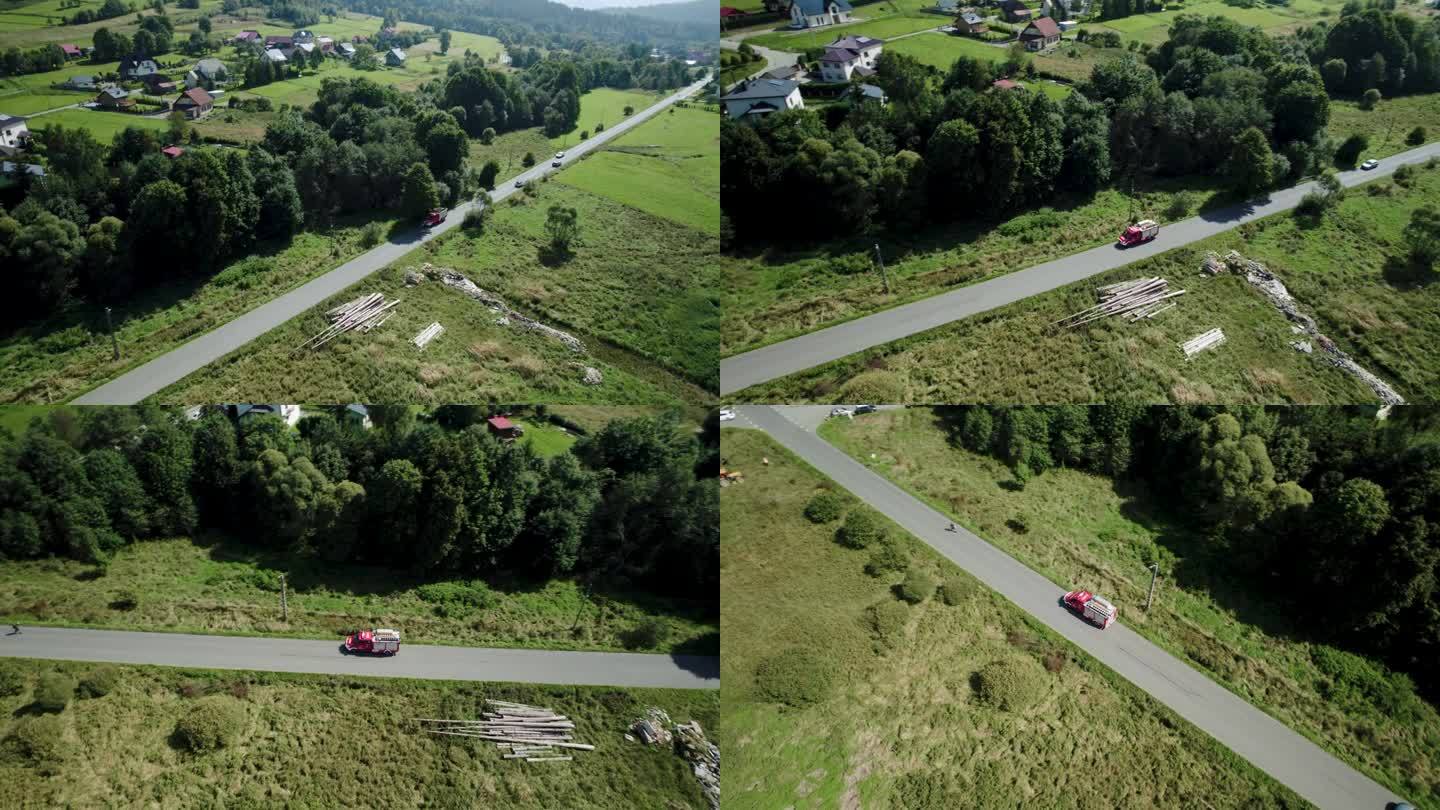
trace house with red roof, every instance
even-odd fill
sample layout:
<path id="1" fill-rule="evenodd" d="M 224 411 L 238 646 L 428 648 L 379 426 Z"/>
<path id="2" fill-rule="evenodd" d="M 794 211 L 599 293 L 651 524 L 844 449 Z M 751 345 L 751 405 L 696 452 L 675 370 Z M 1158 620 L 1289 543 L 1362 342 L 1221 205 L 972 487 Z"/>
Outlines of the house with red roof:
<path id="1" fill-rule="evenodd" d="M 67 60 L 82 58 L 83 52 L 79 46 L 72 44 L 60 44 L 59 46 Z"/>
<path id="2" fill-rule="evenodd" d="M 513 441 L 523 435 L 523 428 L 511 421 L 506 417 L 497 415 L 486 420 L 487 427 L 490 433 L 496 436 L 502 441 Z"/>
<path id="3" fill-rule="evenodd" d="M 1042 17 L 1032 20 L 1021 32 L 1018 38 L 1028 51 L 1039 51 L 1057 44 L 1061 38 L 1061 32 L 1054 19 L 1047 17 Z"/>
<path id="4" fill-rule="evenodd" d="M 201 117 L 212 109 L 213 103 L 213 98 L 204 88 L 195 87 L 186 90 L 180 94 L 179 98 L 172 104 L 172 110 L 182 112 L 189 119 L 196 119 Z"/>
<path id="5" fill-rule="evenodd" d="M 169 158 L 177 158 L 185 152 L 185 148 L 171 145 L 166 147 L 161 150 L 162 154 Z"/>

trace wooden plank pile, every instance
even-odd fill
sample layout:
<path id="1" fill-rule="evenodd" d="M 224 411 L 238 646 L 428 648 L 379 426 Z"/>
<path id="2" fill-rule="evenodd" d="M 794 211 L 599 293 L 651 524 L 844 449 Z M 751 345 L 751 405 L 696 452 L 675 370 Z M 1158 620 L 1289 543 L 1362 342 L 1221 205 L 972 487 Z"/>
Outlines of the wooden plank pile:
<path id="1" fill-rule="evenodd" d="M 1111 284 L 1097 288 L 1099 304 L 1068 316 L 1051 324 L 1072 328 L 1113 316 L 1121 316 L 1132 322 L 1153 317 L 1175 306 L 1175 302 L 1165 303 L 1170 299 L 1185 294 L 1185 289 L 1171 291 L 1167 280 L 1159 277 L 1150 277 Z"/>
<path id="2" fill-rule="evenodd" d="M 523 759 L 528 762 L 571 761 L 573 756 L 563 755 L 566 750 L 593 751 L 595 746 L 574 741 L 575 723 L 568 718 L 549 709 L 517 703 L 487 699 L 481 720 L 418 719 L 428 733 L 470 737 L 493 742 L 502 750 L 504 759 Z"/>
<path id="3" fill-rule="evenodd" d="M 398 298 L 387 302 L 383 294 L 374 293 L 353 300 L 330 310 L 326 313 L 331 325 L 299 346 L 295 351 L 301 351 L 308 348 L 318 348 L 343 333 L 349 331 L 368 332 L 380 326 L 391 316 L 393 308 L 400 302 Z"/>
<path id="4" fill-rule="evenodd" d="M 412 343 L 422 350 L 445 329 L 439 322 L 435 322 L 425 328 L 412 339 Z"/>
<path id="5" fill-rule="evenodd" d="M 1226 338 L 1221 328 L 1215 328 L 1199 335 L 1179 345 L 1187 359 L 1200 352 L 1220 345 L 1225 342 Z"/>

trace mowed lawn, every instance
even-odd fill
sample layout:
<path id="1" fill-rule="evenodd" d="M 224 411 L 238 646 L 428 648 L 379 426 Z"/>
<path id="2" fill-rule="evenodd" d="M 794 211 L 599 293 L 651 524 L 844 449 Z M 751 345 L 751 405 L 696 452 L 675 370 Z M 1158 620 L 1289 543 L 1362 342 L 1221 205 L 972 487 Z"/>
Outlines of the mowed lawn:
<path id="1" fill-rule="evenodd" d="M 605 196 L 660 217 L 683 224 L 718 237 L 720 213 L 719 188 L 719 115 L 703 109 L 691 107 L 669 110 L 648 121 L 558 175 L 559 181 Z"/>
<path id="2" fill-rule="evenodd" d="M 666 711 L 674 722 L 700 721 L 709 740 L 723 747 L 718 691 L 554 686 L 220 670 L 114 666 L 113 686 L 102 698 L 76 698 L 52 720 L 60 737 L 50 754 L 36 761 L 19 751 L 0 760 L 0 806 L 21 810 L 62 807 L 491 807 L 613 808 L 648 807 L 703 810 L 707 805 L 687 762 L 668 746 L 649 746 L 625 739 L 626 729 L 653 705 Z M 487 698 L 548 707 L 575 720 L 577 739 L 595 745 L 595 751 L 576 751 L 573 761 L 538 763 L 502 759 L 502 750 L 485 741 L 422 733 L 414 717 L 478 718 Z M 0 664 L 20 687 L 19 693 L 0 698 L 0 736 L 36 720 L 35 687 L 43 676 L 63 675 L 72 684 L 102 668 L 96 664 L 6 659 Z M 199 705 L 212 705 L 236 715 L 235 736 L 221 750 L 193 755 L 176 741 L 176 725 Z M 383 662 L 368 661 L 354 667 L 357 672 L 383 673 Z"/>
<path id="3" fill-rule="evenodd" d="M 79 108 L 59 111 L 32 119 L 26 123 L 34 131 L 53 126 L 87 129 L 100 143 L 108 145 L 116 134 L 131 126 L 158 131 L 168 130 L 170 123 L 165 117 L 150 117 L 134 114 Z"/>
<path id="4" fill-rule="evenodd" d="M 1388 179 L 1348 190 L 1343 202 L 1318 222 L 1297 220 L 1292 214 L 1278 214 L 1141 262 L 742 392 L 738 401 L 1049 402 L 1143 401 L 1157 403 L 1375 403 L 1378 396 L 1355 378 L 1331 366 L 1319 350 L 1310 355 L 1294 350 L 1291 323 L 1239 275 L 1206 278 L 1197 273 L 1207 249 L 1223 256 L 1231 249 L 1269 266 L 1329 338 L 1407 399 L 1424 401 L 1440 393 L 1440 362 L 1430 346 L 1440 337 L 1440 286 L 1416 283 L 1394 259 L 1404 252 L 1403 231 L 1414 209 L 1433 202 L 1440 193 L 1440 167 L 1419 169 L 1408 189 Z M 1141 324 L 1108 318 L 1080 329 L 1056 330 L 1050 324 L 1094 304 L 1097 285 L 1159 275 L 1187 291 L 1175 308 Z M 1211 328 L 1223 328 L 1226 344 L 1186 360 L 1177 345 Z"/>
<path id="5" fill-rule="evenodd" d="M 923 63 L 934 67 L 943 72 L 947 71 L 957 58 L 964 56 L 997 62 L 1005 60 L 1007 54 L 1006 47 L 989 45 L 971 38 L 936 33 L 910 37 L 884 46 L 884 50 L 910 56 Z"/>
<path id="6" fill-rule="evenodd" d="M 654 104 L 662 98 L 661 94 L 652 91 L 636 90 L 622 90 L 600 86 L 581 95 L 581 108 L 576 128 L 549 139 L 552 146 L 558 149 L 568 148 L 578 143 L 581 131 L 595 134 L 597 125 L 611 127 L 625 118 L 624 109 L 628 105 L 638 112 Z M 547 156 L 537 155 L 537 159 Z"/>
<path id="7" fill-rule="evenodd" d="M 775 32 L 747 38 L 752 44 L 789 52 L 798 52 L 811 48 L 822 47 L 845 35 L 863 35 L 879 39 L 886 39 L 951 24 L 954 19 L 943 15 L 927 14 L 916 11 L 909 11 L 899 14 L 886 14 L 884 10 L 892 3 L 879 3 L 857 8 L 852 16 L 865 19 L 859 22 L 836 26 L 827 26 L 817 30 L 797 33 L 788 31 Z"/>
<path id="8" fill-rule="evenodd" d="M 1169 26 L 1181 15 L 1193 15 L 1202 17 L 1221 16 L 1232 19 L 1246 26 L 1252 26 L 1267 30 L 1310 23 L 1326 17 L 1337 18 L 1343 3 L 1339 0 L 1296 0 L 1288 6 L 1245 8 L 1217 2 L 1188 3 L 1174 10 L 1134 15 L 1095 23 L 1087 23 L 1079 27 L 1095 32 L 1110 30 L 1119 33 L 1124 39 L 1150 43 L 1158 45 L 1167 39 Z"/>
<path id="9" fill-rule="evenodd" d="M 728 752 L 726 808 L 950 807 L 1162 807 L 1178 796 L 1205 796 L 1211 807 L 1301 807 L 1299 798 L 1039 624 L 882 517 L 913 567 L 946 582 L 949 600 L 932 594 L 907 609 L 892 592 L 901 574 L 866 575 L 871 551 L 846 549 L 833 540 L 839 521 L 818 525 L 803 517 L 804 506 L 818 491 L 839 489 L 757 430 L 722 430 L 722 454 L 747 480 L 721 491 L 722 606 L 721 611 L 722 721 L 733 750 Z M 799 676 L 777 682 L 759 674 L 760 667 L 783 653 L 793 653 L 834 679 L 815 704 L 791 708 L 772 701 L 768 689 L 804 681 Z M 981 668 L 1027 674 L 1033 685 L 1030 704 L 1008 711 L 985 702 L 973 685 Z M 882 606 L 898 612 L 898 628 L 885 636 L 873 632 L 869 612 Z"/>
<path id="10" fill-rule="evenodd" d="M 577 436 L 564 428 L 547 422 L 539 422 L 527 420 L 516 420 L 525 430 L 521 441 L 531 446 L 540 456 L 549 457 L 567 453 L 577 440 Z"/>
<path id="11" fill-rule="evenodd" d="M 1328 698 L 1329 680 L 1311 659 L 1314 647 L 1265 594 L 1264 583 L 1237 582 L 1206 540 L 1202 529 L 1167 509 L 1168 497 L 1077 470 L 1052 469 L 1019 487 L 1011 487 L 1011 473 L 1001 461 L 958 448 L 953 431 L 959 415 L 946 409 L 915 408 L 828 422 L 820 432 L 837 447 L 1053 581 L 1099 592 L 1116 603 L 1127 625 L 1339 757 L 1422 807 L 1439 797 L 1440 712 L 1416 697 L 1410 717 L 1398 718 L 1363 697 Z M 1152 610 L 1144 612 L 1152 562 L 1160 564 L 1161 578 Z M 1265 617 L 1248 625 L 1239 616 Z"/>

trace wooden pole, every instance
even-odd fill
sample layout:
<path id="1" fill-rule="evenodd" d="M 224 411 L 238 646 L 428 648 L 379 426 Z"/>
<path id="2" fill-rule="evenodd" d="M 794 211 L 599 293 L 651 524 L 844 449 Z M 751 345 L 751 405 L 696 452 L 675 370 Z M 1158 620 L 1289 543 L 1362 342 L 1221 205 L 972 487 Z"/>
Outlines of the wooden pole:
<path id="1" fill-rule="evenodd" d="M 286 574 L 280 573 L 281 597 L 282 621 L 288 622 L 287 586 L 286 581 Z"/>

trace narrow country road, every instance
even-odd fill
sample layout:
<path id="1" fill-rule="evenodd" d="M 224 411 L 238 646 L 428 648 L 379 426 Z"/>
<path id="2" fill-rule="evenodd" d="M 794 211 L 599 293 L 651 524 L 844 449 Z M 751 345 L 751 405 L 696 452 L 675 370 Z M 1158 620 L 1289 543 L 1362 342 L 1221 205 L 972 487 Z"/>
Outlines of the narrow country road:
<path id="1" fill-rule="evenodd" d="M 1093 276 L 1210 237 L 1256 219 L 1293 209 L 1316 185 L 1310 182 L 1269 194 L 1266 198 L 1203 213 L 1195 217 L 1163 226 L 1157 240 L 1125 250 L 1109 244 L 836 325 L 721 360 L 721 395 L 726 397 L 753 385 L 766 382 L 1080 281 Z M 1377 169 L 1341 172 L 1341 181 L 1347 187 L 1388 175 L 1401 165 L 1421 162 L 1440 155 L 1440 142 L 1435 142 L 1383 159 Z"/>
<path id="2" fill-rule="evenodd" d="M 233 351 L 400 259 L 419 245 L 460 226 L 467 212 L 479 203 L 467 202 L 451 210 L 446 221 L 432 229 L 412 228 L 392 237 L 389 241 L 183 345 L 150 360 L 76 398 L 72 404 L 93 405 L 132 405 Z M 707 76 L 566 151 L 565 166 L 552 170 L 549 155 L 542 155 L 537 165 L 508 180 L 499 181 L 491 195 L 495 204 L 520 191 L 515 187 L 516 181 L 532 182 L 574 164 L 581 156 L 597 149 L 704 87 L 709 80 Z"/>
<path id="3" fill-rule="evenodd" d="M 762 73 L 778 68 L 795 64 L 801 54 L 776 50 L 751 44 L 751 48 L 765 59 L 765 64 L 749 74 L 747 78 L 751 78 Z M 730 39 L 722 38 L 720 42 L 722 47 L 737 51 L 743 39 Z"/>
<path id="4" fill-rule="evenodd" d="M 823 440 L 812 431 L 819 420 L 813 410 L 794 411 L 800 425 L 790 419 L 792 408 L 742 405 L 736 423 L 762 429 L 797 456 L 960 566 L 978 579 L 1272 777 L 1323 810 L 1384 810 L 1399 797 L 1125 626 L 1125 605 L 1116 624 L 1102 631 L 1076 618 L 1058 602 L 1068 588 L 1051 582 L 964 529 L 948 532 L 949 519 Z"/>
<path id="5" fill-rule="evenodd" d="M 547 684 L 704 689 L 719 689 L 719 658 L 706 656 L 451 647 L 405 644 L 393 658 L 343 655 L 338 641 L 200 635 L 38 627 L 27 627 L 18 635 L 0 635 L 0 656 L 126 664 L 473 681 L 503 681 Z"/>

